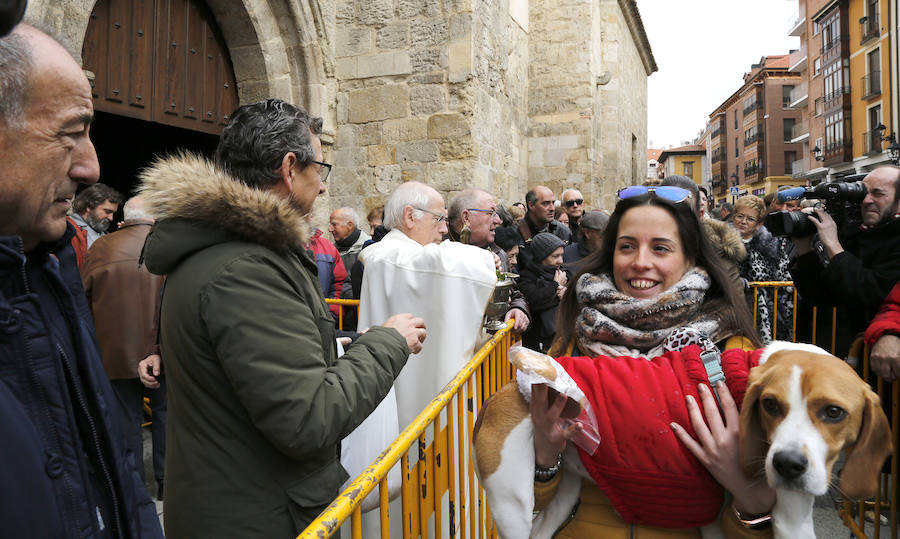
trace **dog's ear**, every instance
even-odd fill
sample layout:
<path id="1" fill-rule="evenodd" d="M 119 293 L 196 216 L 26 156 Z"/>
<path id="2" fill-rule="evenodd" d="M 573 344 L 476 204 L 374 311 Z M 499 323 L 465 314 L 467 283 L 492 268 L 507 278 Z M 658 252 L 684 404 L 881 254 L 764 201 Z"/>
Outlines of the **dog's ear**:
<path id="1" fill-rule="evenodd" d="M 877 493 L 882 466 L 885 460 L 892 452 L 891 433 L 887 418 L 881 406 L 879 396 L 866 386 L 865 392 L 866 396 L 861 427 L 856 442 L 848 451 L 846 462 L 840 477 L 840 490 L 850 499 L 863 499 L 873 496 Z"/>
<path id="2" fill-rule="evenodd" d="M 760 422 L 758 410 L 758 401 L 763 385 L 763 367 L 757 367 L 750 371 L 747 389 L 745 393 L 740 413 L 739 444 L 739 458 L 742 470 L 747 477 L 756 478 L 764 476 L 765 459 L 769 444 Z"/>

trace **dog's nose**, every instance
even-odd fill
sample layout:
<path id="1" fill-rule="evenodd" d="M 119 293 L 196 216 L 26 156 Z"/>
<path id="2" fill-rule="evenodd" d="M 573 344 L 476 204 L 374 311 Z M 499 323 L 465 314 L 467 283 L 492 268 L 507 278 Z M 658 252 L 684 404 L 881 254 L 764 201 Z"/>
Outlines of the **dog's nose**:
<path id="1" fill-rule="evenodd" d="M 776 471 L 784 478 L 788 480 L 792 480 L 802 475 L 806 470 L 808 465 L 808 461 L 806 457 L 799 453 L 791 451 L 778 451 L 773 457 L 773 465 Z"/>

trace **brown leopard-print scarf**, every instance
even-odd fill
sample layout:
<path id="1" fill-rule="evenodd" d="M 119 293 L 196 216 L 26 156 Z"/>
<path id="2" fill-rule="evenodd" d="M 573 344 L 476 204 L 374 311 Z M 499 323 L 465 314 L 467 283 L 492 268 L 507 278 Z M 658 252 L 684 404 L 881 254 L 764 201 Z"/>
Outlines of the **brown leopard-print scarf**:
<path id="1" fill-rule="evenodd" d="M 576 320 L 576 341 L 582 352 L 595 355 L 645 357 L 652 358 L 664 353 L 663 343 L 672 332 L 681 327 L 691 327 L 706 335 L 715 342 L 735 334 L 737 326 L 729 305 L 724 298 L 704 301 L 711 282 L 708 274 L 703 268 L 695 267 L 688 270 L 674 286 L 652 298 L 638 299 L 618 291 L 610 275 L 583 274 L 576 284 L 576 296 L 583 309 Z"/>

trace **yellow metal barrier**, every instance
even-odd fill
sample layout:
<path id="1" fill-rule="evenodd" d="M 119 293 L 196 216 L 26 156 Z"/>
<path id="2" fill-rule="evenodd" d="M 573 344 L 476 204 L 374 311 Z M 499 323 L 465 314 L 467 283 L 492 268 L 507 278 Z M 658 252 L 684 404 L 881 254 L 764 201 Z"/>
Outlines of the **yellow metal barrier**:
<path id="1" fill-rule="evenodd" d="M 362 519 L 360 504 L 378 485 L 380 504 L 380 538 L 390 537 L 390 528 L 387 474 L 397 463 L 401 462 L 402 537 L 430 537 L 492 538 L 497 537 L 482 490 L 475 479 L 474 464 L 468 450 L 476 416 L 485 400 L 515 375 L 508 359 L 508 351 L 511 344 L 512 319 L 506 327 L 495 334 L 459 372 L 387 449 L 359 476 L 299 535 L 297 539 L 323 539 L 334 535 L 343 523 L 350 517 L 353 539 L 362 537 Z M 410 468 L 409 453 L 414 443 L 419 447 L 415 464 Z M 426 431 L 430 427 L 431 442 L 427 444 Z M 447 494 L 447 503 L 442 502 Z"/>
<path id="2" fill-rule="evenodd" d="M 298 539 L 323 539 L 334 535 L 346 520 L 350 519 L 353 539 L 362 538 L 361 502 L 378 486 L 380 502 L 380 538 L 391 537 L 390 527 L 387 473 L 397 462 L 401 463 L 402 537 L 433 537 L 497 538 L 483 492 L 475 479 L 469 448 L 474 421 L 484 401 L 506 382 L 514 377 L 514 371 L 508 360 L 511 323 L 496 334 L 380 456 L 339 495 L 317 519 L 299 535 Z M 857 539 L 898 538 L 898 517 L 900 445 L 900 382 L 887 383 L 870 372 L 868 350 L 864 350 L 862 374 L 883 400 L 891 403 L 891 425 L 894 448 L 889 472 L 882 475 L 881 490 L 874 499 L 860 502 L 840 501 L 838 509 L 843 522 Z M 797 293 L 790 281 L 748 283 L 753 290 L 754 307 L 759 289 L 771 289 L 773 294 L 773 338 L 783 340 L 777 333 L 778 294 L 793 294 L 793 312 L 791 316 L 792 340 L 797 341 L 797 312 L 802 302 Z M 832 310 L 829 342 L 817 344 L 829 350 L 835 350 L 836 310 Z M 817 308 L 812 308 L 812 344 L 816 344 Z M 410 469 L 409 450 L 417 442 L 418 452 L 415 464 Z M 358 306 L 358 300 L 325 300 L 343 306 Z M 886 510 L 887 524 L 875 525 Z M 430 425 L 430 436 L 426 439 L 426 431 Z M 447 504 L 441 500 L 447 494 Z"/>
<path id="3" fill-rule="evenodd" d="M 327 298 L 325 300 L 328 305 L 338 305 L 338 329 L 343 330 L 344 307 L 349 307 L 358 308 L 360 300 Z"/>

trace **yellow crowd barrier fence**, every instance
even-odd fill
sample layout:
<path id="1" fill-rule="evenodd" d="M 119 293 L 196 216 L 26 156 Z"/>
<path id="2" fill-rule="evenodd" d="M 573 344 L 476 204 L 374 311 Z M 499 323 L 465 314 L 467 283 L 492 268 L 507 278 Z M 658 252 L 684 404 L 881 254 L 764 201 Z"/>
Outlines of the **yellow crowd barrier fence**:
<path id="1" fill-rule="evenodd" d="M 511 342 L 511 322 L 487 342 L 455 377 L 380 456 L 336 498 L 328 508 L 299 535 L 298 539 L 324 539 L 338 533 L 341 526 L 350 519 L 352 539 L 364 538 L 360 506 L 365 498 L 378 489 L 379 500 L 377 537 L 384 539 L 397 535 L 391 531 L 387 474 L 399 462 L 401 467 L 400 512 L 403 538 L 423 537 L 497 538 L 484 494 L 477 482 L 469 448 L 475 419 L 484 401 L 515 375 L 507 358 Z M 880 491 L 874 499 L 856 502 L 841 499 L 837 492 L 837 509 L 843 522 L 857 539 L 897 538 L 900 521 L 898 514 L 898 477 L 900 462 L 900 381 L 887 382 L 871 373 L 868 349 L 864 349 L 860 373 L 889 407 L 894 453 L 883 471 Z M 775 330 L 780 294 L 791 294 L 793 312 L 786 314 L 791 320 L 791 340 L 798 340 L 798 311 L 803 305 L 791 281 L 749 282 L 755 306 L 760 289 L 771 291 L 773 311 L 773 338 L 784 340 Z M 836 310 L 831 310 L 830 327 L 824 342 L 816 343 L 818 310 L 812 308 L 812 343 L 832 352 L 835 348 Z M 358 306 L 358 300 L 325 300 L 341 306 Z"/>

